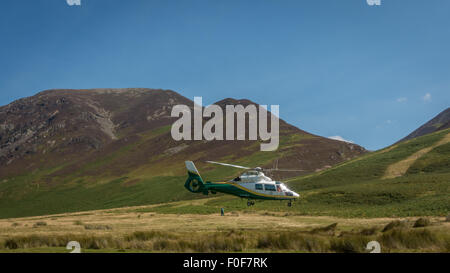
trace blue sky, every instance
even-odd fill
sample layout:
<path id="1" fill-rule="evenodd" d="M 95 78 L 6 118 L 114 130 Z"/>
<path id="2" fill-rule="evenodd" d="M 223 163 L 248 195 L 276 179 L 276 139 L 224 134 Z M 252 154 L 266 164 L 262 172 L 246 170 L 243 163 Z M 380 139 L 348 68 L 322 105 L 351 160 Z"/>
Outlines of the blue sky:
<path id="1" fill-rule="evenodd" d="M 172 89 L 191 99 L 195 96 L 202 96 L 205 105 L 227 97 L 250 99 L 261 104 L 280 104 L 280 117 L 301 129 L 323 136 L 339 136 L 373 150 L 392 144 L 449 106 L 450 96 L 450 0 L 382 0 L 381 6 L 368 6 L 365 0 L 280 0 L 159 0 L 81 0 L 81 6 L 69 6 L 65 0 L 3 0 L 0 9 L 0 106 L 25 96 L 30 96 L 42 90 L 57 88 L 142 87 Z"/>

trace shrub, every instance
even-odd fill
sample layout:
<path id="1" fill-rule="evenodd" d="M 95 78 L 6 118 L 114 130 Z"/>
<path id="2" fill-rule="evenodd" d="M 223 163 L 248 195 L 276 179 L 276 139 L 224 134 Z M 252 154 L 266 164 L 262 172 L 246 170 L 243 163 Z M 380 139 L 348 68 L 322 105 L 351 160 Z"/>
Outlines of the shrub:
<path id="1" fill-rule="evenodd" d="M 334 232 L 337 226 L 337 223 L 335 223 L 328 225 L 328 226 L 316 228 L 312 230 L 311 229 L 311 233 L 326 233 L 331 235 L 335 233 Z"/>
<path id="2" fill-rule="evenodd" d="M 361 235 L 368 236 L 376 234 L 377 230 L 377 228 L 376 227 L 372 227 L 370 228 L 366 228 L 361 230 L 360 233 Z"/>
<path id="3" fill-rule="evenodd" d="M 429 219 L 425 218 L 420 218 L 416 220 L 413 227 L 425 227 L 430 225 L 431 224 Z"/>
<path id="4" fill-rule="evenodd" d="M 342 253 L 351 253 L 364 252 L 367 241 L 364 236 L 363 236 L 353 235 L 355 236 L 351 236 L 340 238 L 335 238 L 331 239 L 330 245 L 330 249 L 335 252 Z"/>
<path id="5" fill-rule="evenodd" d="M 36 228 L 42 226 L 47 226 L 47 223 L 42 221 L 38 222 L 36 222 L 33 226 L 33 228 Z"/>
<path id="6" fill-rule="evenodd" d="M 18 246 L 17 242 L 13 239 L 7 239 L 4 244 L 4 247 L 8 249 L 17 249 L 18 247 Z"/>
<path id="7" fill-rule="evenodd" d="M 442 243 L 438 239 L 435 234 L 427 230 L 399 229 L 395 229 L 385 233 L 379 238 L 382 245 L 388 248 L 395 249 L 412 249 L 416 250 L 420 248 L 435 247 Z"/>
<path id="8" fill-rule="evenodd" d="M 406 223 L 398 220 L 394 220 L 389 223 L 383 228 L 382 232 L 385 232 L 391 230 L 395 228 L 402 228 L 406 227 Z"/>

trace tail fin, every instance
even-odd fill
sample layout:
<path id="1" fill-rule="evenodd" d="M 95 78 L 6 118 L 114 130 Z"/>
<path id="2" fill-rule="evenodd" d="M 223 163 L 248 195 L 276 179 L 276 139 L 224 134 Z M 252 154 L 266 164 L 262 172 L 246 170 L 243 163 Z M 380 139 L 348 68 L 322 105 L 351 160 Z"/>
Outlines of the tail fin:
<path id="1" fill-rule="evenodd" d="M 202 192 L 207 194 L 209 192 L 205 189 L 204 183 L 200 175 L 193 162 L 191 161 L 185 161 L 186 166 L 188 173 L 188 177 L 185 183 L 185 188 L 192 192 L 197 193 Z"/>

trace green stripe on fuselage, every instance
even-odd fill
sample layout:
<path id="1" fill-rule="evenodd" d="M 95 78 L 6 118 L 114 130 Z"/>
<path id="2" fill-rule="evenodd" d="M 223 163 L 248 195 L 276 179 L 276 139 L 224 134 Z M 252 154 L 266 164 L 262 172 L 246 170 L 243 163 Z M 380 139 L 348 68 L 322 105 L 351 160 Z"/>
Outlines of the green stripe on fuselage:
<path id="1" fill-rule="evenodd" d="M 294 197 L 288 196 L 278 196 L 276 195 L 272 196 L 265 194 L 254 192 L 242 186 L 238 186 L 238 184 L 223 182 L 219 183 L 207 182 L 205 186 L 208 190 L 213 191 L 229 194 L 244 198 L 256 199 L 269 200 L 287 200 L 294 199 Z"/>

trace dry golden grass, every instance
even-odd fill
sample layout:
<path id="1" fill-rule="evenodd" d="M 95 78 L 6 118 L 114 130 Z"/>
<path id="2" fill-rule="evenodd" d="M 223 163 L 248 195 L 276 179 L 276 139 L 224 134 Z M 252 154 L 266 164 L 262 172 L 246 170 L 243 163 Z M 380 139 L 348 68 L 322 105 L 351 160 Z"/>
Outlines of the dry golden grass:
<path id="1" fill-rule="evenodd" d="M 387 224 L 394 220 L 406 221 L 412 224 L 418 218 L 404 218 L 400 219 L 386 218 L 361 219 L 355 218 L 348 219 L 323 216 L 302 216 L 291 213 L 259 211 L 240 213 L 228 213 L 224 216 L 220 216 L 220 211 L 215 215 L 183 214 L 160 214 L 153 212 L 139 212 L 135 210 L 148 208 L 153 206 L 142 206 L 116 209 L 10 219 L 0 219 L 0 244 L 21 244 L 26 247 L 37 246 L 45 247 L 56 246 L 61 247 L 66 240 L 84 240 L 84 244 L 89 244 L 89 248 L 95 249 L 112 248 L 117 250 L 127 248 L 148 251 L 284 251 L 283 247 L 288 247 L 287 251 L 338 251 L 330 246 L 332 240 L 336 244 L 332 247 L 340 247 L 338 234 L 353 234 L 358 231 L 358 236 L 365 235 L 364 230 L 369 229 L 381 231 Z M 445 221 L 444 217 L 429 218 L 431 229 L 450 230 L 450 223 Z M 318 231 L 336 222 L 332 233 L 311 232 Z M 239 232 L 232 241 L 229 241 L 224 234 Z M 206 242 L 201 243 L 202 237 L 213 241 L 216 245 L 210 245 Z M 205 200 L 185 201 L 194 204 L 201 204 Z M 305 247 L 304 242 L 314 242 L 314 246 Z M 286 244 L 278 245 L 277 240 L 286 240 Z M 290 239 L 299 241 L 294 245 L 289 243 Z M 185 239 L 196 235 L 197 240 Z M 264 246 L 270 249 L 258 249 Z M 253 246 L 257 249 L 246 249 Z"/>

